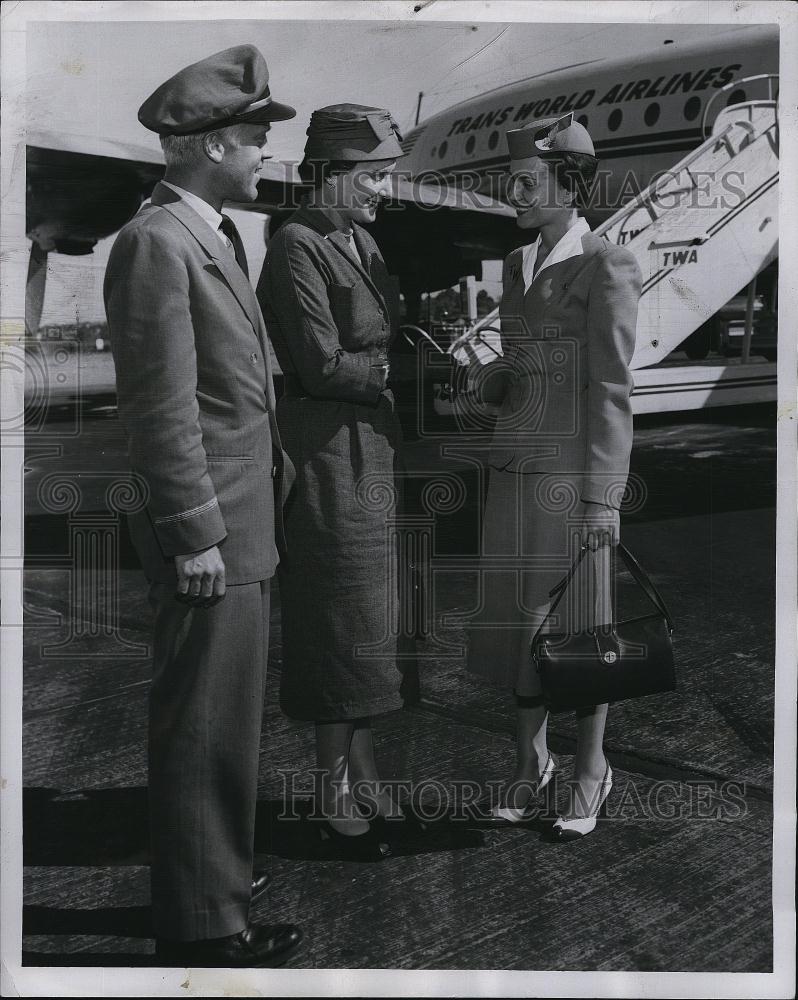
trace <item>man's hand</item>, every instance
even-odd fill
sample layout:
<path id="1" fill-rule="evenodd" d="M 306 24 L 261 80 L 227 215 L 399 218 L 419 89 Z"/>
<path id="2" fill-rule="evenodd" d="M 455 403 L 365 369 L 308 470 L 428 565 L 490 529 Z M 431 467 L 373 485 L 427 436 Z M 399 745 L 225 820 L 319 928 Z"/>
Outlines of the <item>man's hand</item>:
<path id="1" fill-rule="evenodd" d="M 210 607 L 222 600 L 226 592 L 225 577 L 225 567 L 217 545 L 201 552 L 174 556 L 175 566 L 178 578 L 176 599 L 191 606 L 205 608 Z"/>
<path id="2" fill-rule="evenodd" d="M 601 504 L 585 502 L 582 518 L 577 527 L 579 535 L 580 545 L 595 552 L 600 547 L 612 544 L 614 546 L 618 544 L 620 536 L 620 519 L 618 510 Z"/>

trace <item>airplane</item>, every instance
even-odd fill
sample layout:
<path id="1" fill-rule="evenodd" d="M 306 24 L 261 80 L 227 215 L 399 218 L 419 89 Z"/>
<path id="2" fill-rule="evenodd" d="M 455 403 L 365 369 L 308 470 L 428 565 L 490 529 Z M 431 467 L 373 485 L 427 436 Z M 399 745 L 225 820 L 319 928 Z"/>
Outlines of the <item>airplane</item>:
<path id="1" fill-rule="evenodd" d="M 638 324 L 633 405 L 637 413 L 776 399 L 775 337 L 778 272 L 778 31 L 770 26 L 720 28 L 714 41 L 674 44 L 665 40 L 660 51 L 611 60 L 596 58 L 526 78 L 446 108 L 407 133 L 402 168 L 415 182 L 444 184 L 506 202 L 509 157 L 503 132 L 539 118 L 570 114 L 590 131 L 599 161 L 598 181 L 584 215 L 594 231 L 635 252 L 646 279 Z M 477 321 L 472 297 L 469 313 L 473 326 L 450 346 L 450 351 L 470 342 L 470 356 L 488 364 L 496 356 L 497 311 Z M 704 361 L 712 350 L 723 355 L 697 370 L 694 364 L 677 364 L 669 356 L 678 348 L 691 361 Z M 702 185 L 720 196 L 721 208 L 699 204 Z M 393 233 L 376 229 L 375 236 L 389 254 Z M 425 268 L 428 274 L 447 265 L 438 256 Z M 401 272 L 401 254 L 388 261 Z M 751 361 L 754 350 L 768 362 Z M 421 267 L 417 254 L 412 267 Z"/>
<path id="2" fill-rule="evenodd" d="M 452 286 L 465 277 L 481 278 L 483 261 L 500 260 L 525 238 L 515 225 L 515 214 L 507 199 L 506 178 L 509 163 L 504 131 L 540 117 L 570 112 L 590 130 L 602 168 L 602 183 L 586 214 L 592 228 L 610 227 L 613 240 L 634 247 L 652 220 L 654 196 L 647 197 L 685 156 L 712 144 L 712 129 L 729 108 L 770 108 L 774 119 L 778 90 L 778 33 L 771 26 L 720 29 L 712 43 L 667 44 L 645 58 L 594 59 L 528 77 L 449 107 L 412 128 L 403 138 L 404 156 L 395 176 L 393 197 L 383 208 L 372 230 L 391 271 L 399 277 L 409 325 L 430 341 L 419 320 L 422 295 Z M 123 225 L 147 197 L 164 170 L 155 153 L 124 144 L 76 139 L 54 134 L 29 134 L 27 141 L 27 236 L 32 240 L 26 313 L 27 330 L 36 330 L 41 313 L 47 253 L 84 254 Z M 265 163 L 256 203 L 236 207 L 268 216 L 266 238 L 298 203 L 302 188 L 293 165 L 272 160 Z M 715 382 L 730 378 L 725 365 L 681 380 L 700 385 L 690 406 L 743 401 L 775 393 L 775 371 L 758 373 L 757 391 L 713 393 Z M 740 285 L 732 288 L 715 313 L 777 259 L 777 226 L 771 223 L 763 245 L 734 278 Z M 683 271 L 697 261 L 698 251 L 668 245 Z M 702 333 L 712 317 L 704 317 L 703 326 L 672 334 L 668 343 Z M 779 187 L 770 180 L 770 201 L 759 198 L 759 207 L 770 204 Z M 612 225 L 629 205 L 635 208 L 620 224 Z M 757 126 L 772 139 L 777 126 Z M 653 405 L 677 406 L 677 399 Z"/>
<path id="3" fill-rule="evenodd" d="M 642 66 L 639 54 L 612 60 L 598 58 L 527 78 L 449 107 L 409 131 L 402 144 L 407 155 L 401 169 L 421 181 L 448 180 L 499 197 L 510 162 L 503 132 L 539 118 L 560 116 L 572 110 L 577 121 L 589 130 L 601 164 L 612 168 L 606 175 L 607 186 L 599 189 L 602 198 L 591 206 L 587 220 L 592 224 L 600 222 L 648 185 L 655 174 L 669 170 L 675 162 L 706 139 L 705 109 L 718 92 L 733 82 L 735 87 L 723 92 L 724 104 L 736 104 L 768 93 L 766 74 L 778 75 L 778 33 L 768 27 L 720 29 L 716 41 L 674 45 L 664 42 L 661 51 L 646 55 Z"/>

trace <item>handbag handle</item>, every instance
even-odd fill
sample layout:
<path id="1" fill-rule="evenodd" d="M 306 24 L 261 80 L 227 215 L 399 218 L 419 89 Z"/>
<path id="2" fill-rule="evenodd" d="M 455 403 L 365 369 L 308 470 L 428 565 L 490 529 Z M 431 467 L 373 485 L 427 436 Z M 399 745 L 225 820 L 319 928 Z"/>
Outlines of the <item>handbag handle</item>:
<path id="1" fill-rule="evenodd" d="M 674 631 L 673 621 L 663 598 L 651 579 L 628 549 L 619 542 L 617 548 L 631 575 L 635 581 L 652 603 L 663 616 L 667 623 L 670 632 Z"/>
<path id="2" fill-rule="evenodd" d="M 624 545 L 619 542 L 616 547 L 632 577 L 651 602 L 664 617 L 671 632 L 673 631 L 673 622 L 663 599 L 655 586 L 641 566 Z M 568 573 L 549 593 L 549 597 L 556 597 L 543 620 L 540 624 L 532 640 L 533 647 L 541 631 L 548 620 L 555 612 L 569 584 L 588 549 L 584 546 L 574 561 Z M 613 616 L 612 627 L 616 626 L 614 601 L 612 610 Z"/>

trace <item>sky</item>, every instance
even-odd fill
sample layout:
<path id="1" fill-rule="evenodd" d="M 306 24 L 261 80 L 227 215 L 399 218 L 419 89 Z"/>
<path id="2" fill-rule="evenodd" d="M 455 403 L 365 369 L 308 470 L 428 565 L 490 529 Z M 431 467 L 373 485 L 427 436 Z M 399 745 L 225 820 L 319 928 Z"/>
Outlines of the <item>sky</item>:
<path id="1" fill-rule="evenodd" d="M 180 68 L 226 47 L 247 42 L 258 45 L 268 61 L 272 97 L 297 107 L 297 118 L 274 126 L 271 137 L 275 157 L 295 161 L 301 158 L 308 119 L 313 108 L 345 101 L 388 107 L 404 131 L 414 124 L 419 91 L 423 91 L 421 118 L 493 88 L 586 59 L 613 58 L 637 51 L 643 64 L 646 53 L 660 48 L 665 38 L 695 41 L 716 36 L 718 25 L 684 24 L 514 23 L 302 20 L 101 21 L 91 20 L 29 23 L 27 34 L 27 130 L 64 132 L 77 137 L 112 139 L 159 152 L 158 138 L 137 123 L 138 106 L 156 87 Z M 112 240 L 100 243 L 91 258 L 68 258 L 52 254 L 42 323 L 61 322 L 102 318 L 101 292 L 102 274 Z M 263 228 L 258 218 L 239 212 L 236 217 L 252 260 L 250 271 L 259 273 Z M 481 5 L 462 1 L 463 13 L 477 12 Z M 496 274 L 484 285 L 495 295 Z M 626 9 L 651 10 L 649 5 L 629 4 Z"/>
<path id="2" fill-rule="evenodd" d="M 422 118 L 497 86 L 586 59 L 613 58 L 639 51 L 643 64 L 645 52 L 659 48 L 665 38 L 694 41 L 717 35 L 717 25 L 436 23 L 304 21 L 44 22 L 28 27 L 28 128 L 121 140 L 158 151 L 157 137 L 137 123 L 137 107 L 157 86 L 179 69 L 228 46 L 249 42 L 259 47 L 269 62 L 271 95 L 298 108 L 297 118 L 273 128 L 274 152 L 282 158 L 300 158 L 311 110 L 344 101 L 388 107 L 403 129 L 413 126 L 419 91 L 423 91 Z"/>

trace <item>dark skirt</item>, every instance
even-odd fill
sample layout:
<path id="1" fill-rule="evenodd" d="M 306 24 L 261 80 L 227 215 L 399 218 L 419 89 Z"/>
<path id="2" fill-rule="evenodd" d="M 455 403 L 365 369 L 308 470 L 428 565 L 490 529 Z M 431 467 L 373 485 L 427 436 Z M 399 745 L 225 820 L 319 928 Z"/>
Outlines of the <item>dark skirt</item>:
<path id="1" fill-rule="evenodd" d="M 483 521 L 481 554 L 485 558 L 480 571 L 480 609 L 470 625 L 467 669 L 492 683 L 514 689 L 520 664 L 530 661 L 531 643 L 550 606 L 549 591 L 563 579 L 579 550 L 574 528 L 585 506 L 579 499 L 578 477 L 557 473 L 515 473 L 491 468 Z M 585 555 L 558 608 L 554 619 L 546 623 L 545 631 L 555 632 L 580 630 L 609 620 L 609 548 Z"/>
<path id="2" fill-rule="evenodd" d="M 296 484 L 285 510 L 288 555 L 279 568 L 282 620 L 283 663 L 280 688 L 281 707 L 286 715 L 297 720 L 336 721 L 375 715 L 402 707 L 399 687 L 402 679 L 397 662 L 399 624 L 397 548 L 391 521 L 397 516 L 399 499 L 396 473 L 402 433 L 389 396 L 384 395 L 375 407 L 338 401 L 285 396 L 279 401 L 277 414 L 284 446 L 297 470 Z"/>

